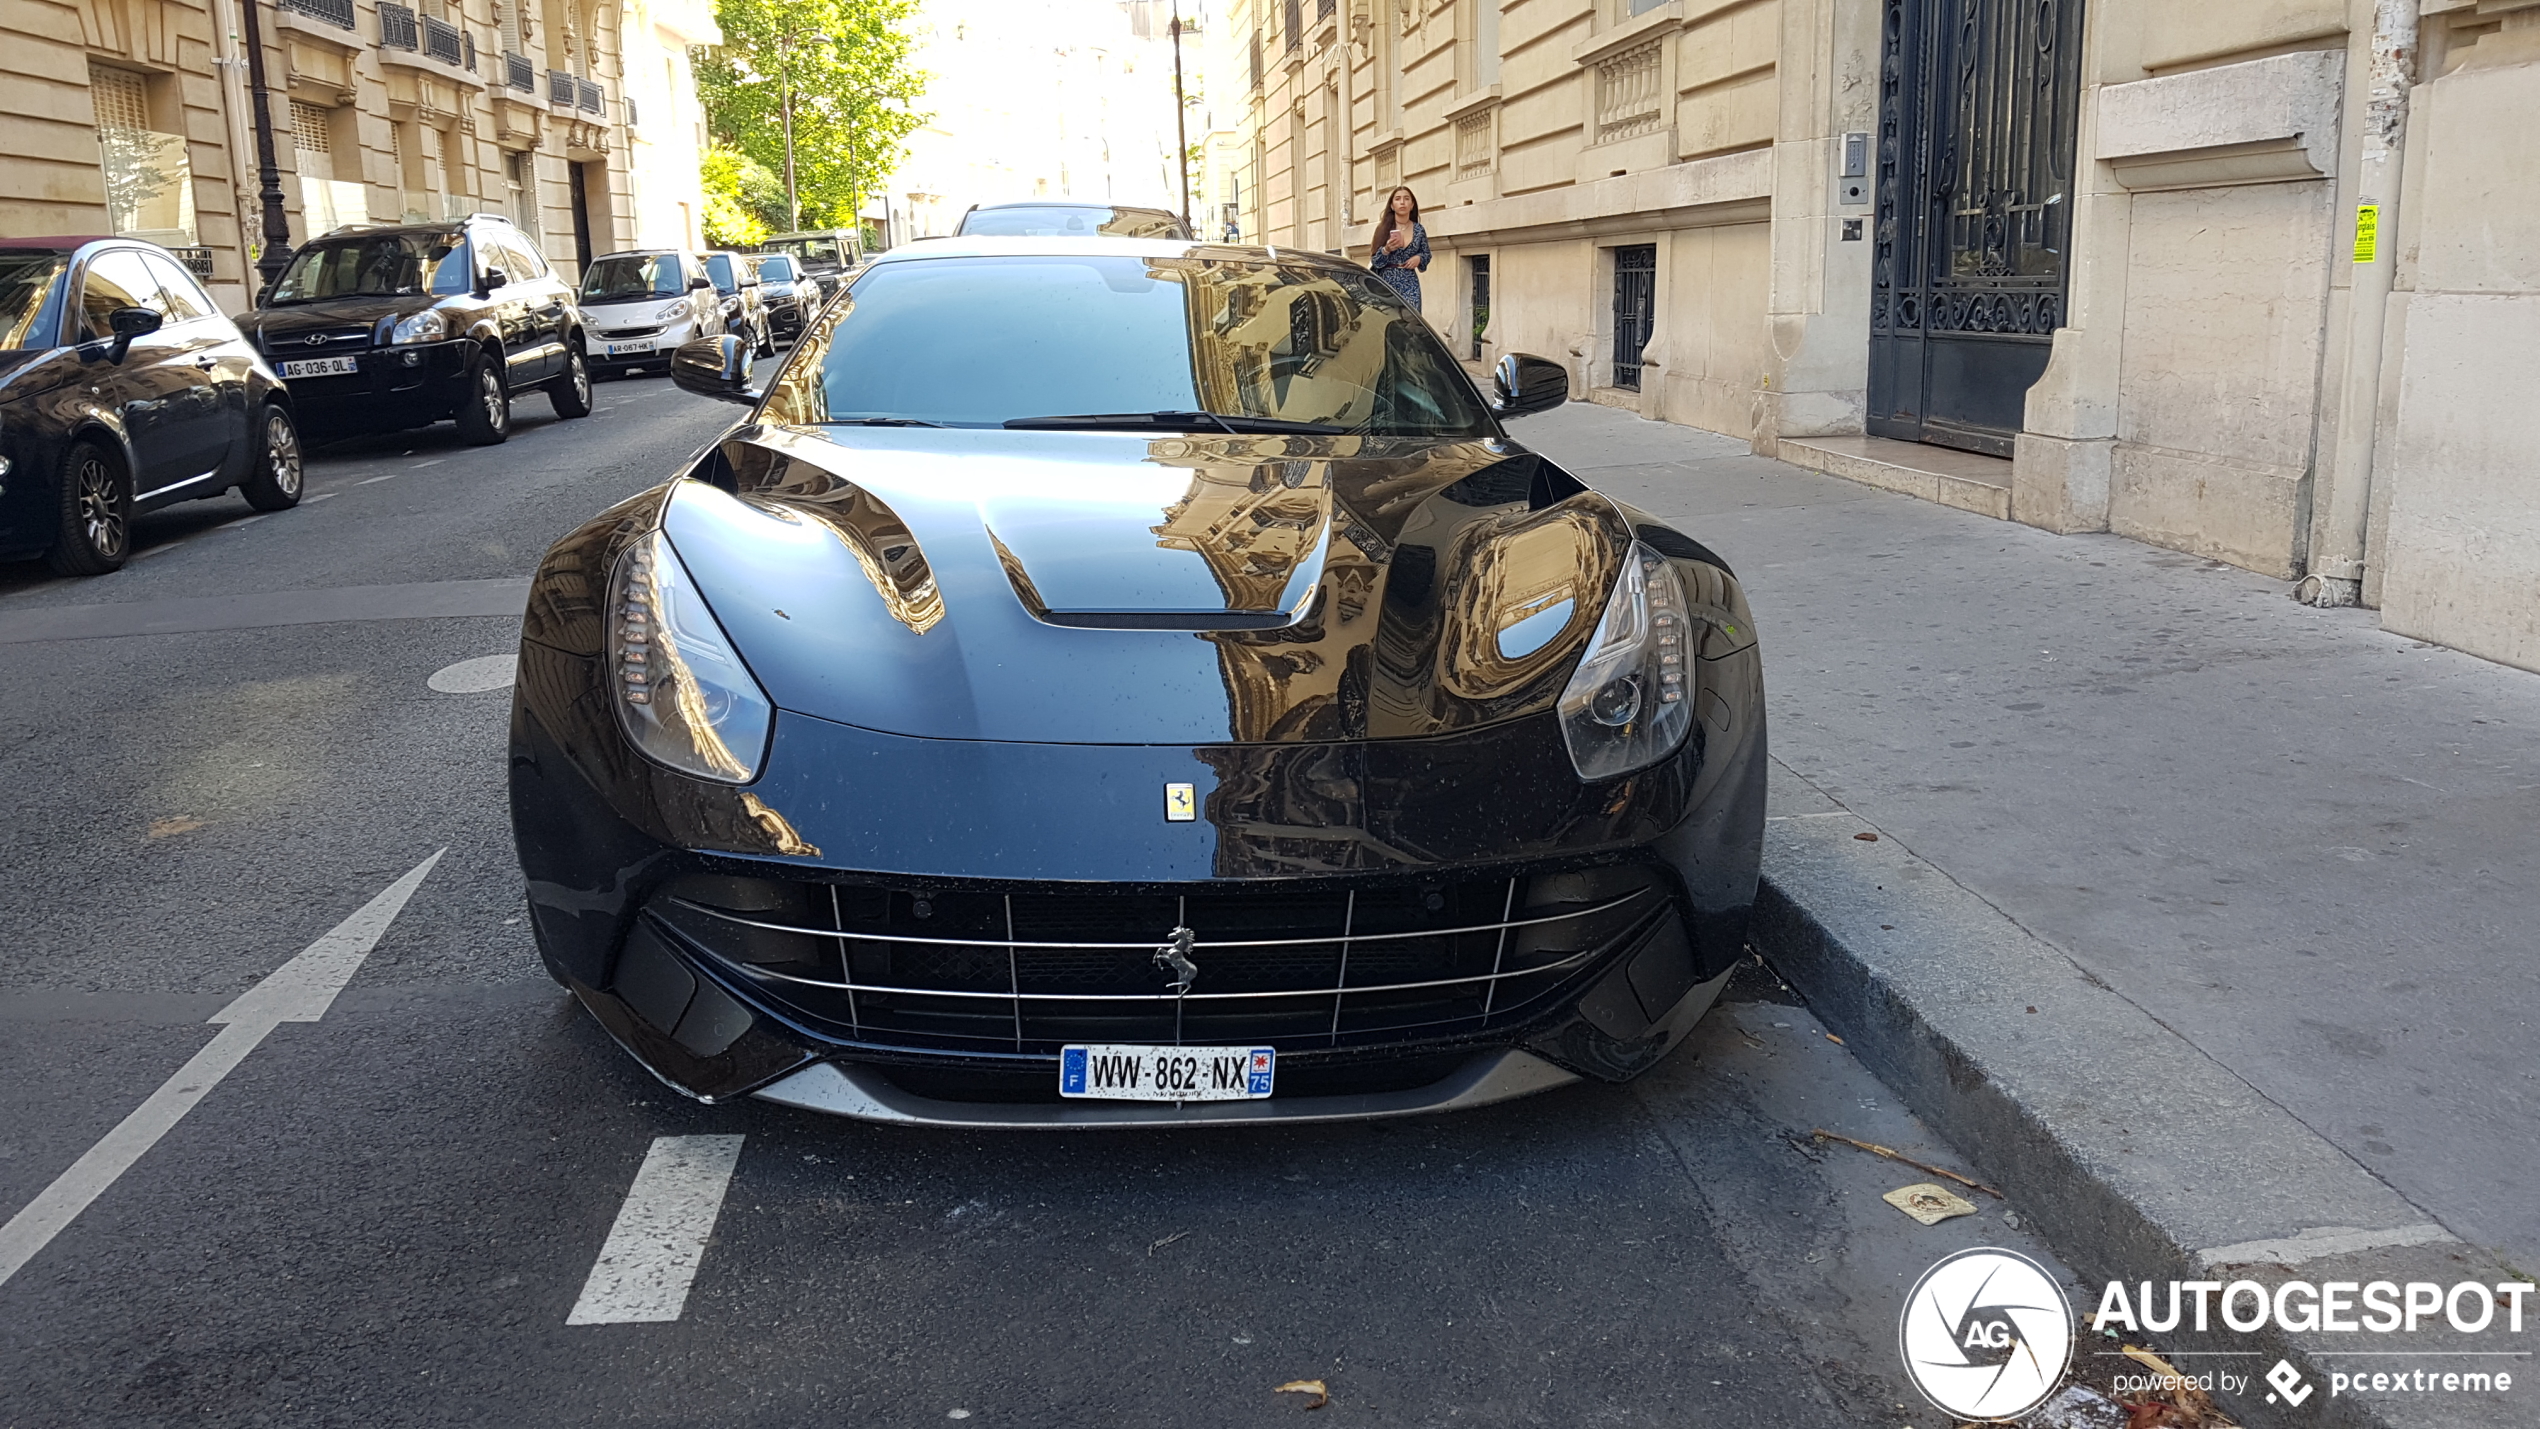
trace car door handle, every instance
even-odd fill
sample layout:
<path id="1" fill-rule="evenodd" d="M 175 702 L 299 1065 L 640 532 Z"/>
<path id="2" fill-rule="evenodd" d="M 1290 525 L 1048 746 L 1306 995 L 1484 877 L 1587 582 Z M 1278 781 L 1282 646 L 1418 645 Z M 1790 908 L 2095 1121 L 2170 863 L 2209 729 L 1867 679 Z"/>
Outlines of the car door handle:
<path id="1" fill-rule="evenodd" d="M 219 362 L 218 357 L 208 356 L 201 356 L 192 360 L 196 367 L 207 370 L 217 367 Z"/>

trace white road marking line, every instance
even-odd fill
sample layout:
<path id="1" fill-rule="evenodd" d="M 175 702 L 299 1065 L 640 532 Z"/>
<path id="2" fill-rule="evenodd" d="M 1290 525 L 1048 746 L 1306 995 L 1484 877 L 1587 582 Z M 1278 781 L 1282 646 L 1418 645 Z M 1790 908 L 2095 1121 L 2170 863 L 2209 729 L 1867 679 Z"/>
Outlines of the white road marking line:
<path id="1" fill-rule="evenodd" d="M 233 529 L 254 523 L 268 518 L 272 513 L 264 513 L 228 523 L 218 529 Z"/>
<path id="2" fill-rule="evenodd" d="M 307 498 L 307 503 L 310 504 L 332 498 L 342 493 L 338 491 L 330 491 Z"/>
<path id="3" fill-rule="evenodd" d="M 131 558 L 135 560 L 145 559 L 169 552 L 186 543 L 184 541 L 170 543 L 137 553 Z"/>
<path id="4" fill-rule="evenodd" d="M 395 478 L 399 473 L 391 473 L 364 479 L 355 485 L 374 484 Z"/>
<path id="5" fill-rule="evenodd" d="M 575 1306 L 567 1317 L 567 1325 L 677 1321 L 720 1212 L 745 1137 L 739 1134 L 655 1138 Z"/>
<path id="6" fill-rule="evenodd" d="M 428 677 L 427 686 L 437 692 L 455 694 L 479 693 L 511 687 L 516 681 L 517 652 L 507 652 L 456 662 L 441 668 Z"/>
<path id="7" fill-rule="evenodd" d="M 413 464 L 410 470 L 417 470 L 440 464 L 445 460 L 437 458 Z"/>
<path id="8" fill-rule="evenodd" d="M 0 1229 L 0 1285 L 10 1279 L 145 1154 L 282 1022 L 319 1020 L 445 851 L 437 852 L 208 1020 L 225 1026 L 208 1045 Z"/>

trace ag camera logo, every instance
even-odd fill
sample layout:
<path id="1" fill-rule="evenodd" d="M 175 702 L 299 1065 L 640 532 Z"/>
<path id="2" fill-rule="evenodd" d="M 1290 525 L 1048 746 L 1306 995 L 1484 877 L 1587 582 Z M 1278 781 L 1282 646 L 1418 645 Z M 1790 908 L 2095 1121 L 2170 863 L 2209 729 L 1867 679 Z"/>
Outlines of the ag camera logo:
<path id="1" fill-rule="evenodd" d="M 1900 1323 L 1900 1352 L 1910 1379 L 1937 1408 L 1961 1419 L 2000 1421 L 2018 1418 L 2041 1406 L 2059 1385 L 2070 1362 L 2074 1335 L 2072 1313 L 2059 1285 L 2039 1264 L 2015 1252 L 1996 1248 L 1972 1248 L 1947 1257 L 1925 1272 L 1907 1297 Z"/>

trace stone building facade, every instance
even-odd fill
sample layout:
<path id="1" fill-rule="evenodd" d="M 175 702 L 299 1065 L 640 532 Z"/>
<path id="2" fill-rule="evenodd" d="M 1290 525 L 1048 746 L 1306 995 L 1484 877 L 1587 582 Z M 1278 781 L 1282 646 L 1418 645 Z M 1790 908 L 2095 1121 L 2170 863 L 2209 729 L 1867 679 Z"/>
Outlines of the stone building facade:
<path id="1" fill-rule="evenodd" d="M 1526 351 L 1564 361 L 1592 399 L 1744 438 L 1768 455 L 2061 532 L 2108 530 L 2297 581 L 2305 599 L 2378 605 L 2389 627 L 2540 670 L 2540 467 L 2509 423 L 2540 370 L 2540 202 L 2509 176 L 2532 171 L 2540 100 L 2540 0 L 2133 0 L 1235 0 L 1211 84 L 1249 95 L 1240 220 L 1246 240 L 1365 254 L 1370 218 L 1396 182 L 1414 187 L 1437 255 L 1423 294 L 1430 319 L 1464 357 Z"/>
<path id="2" fill-rule="evenodd" d="M 347 224 L 500 211 L 537 237 L 548 256 L 572 274 L 589 255 L 641 242 L 696 243 L 699 129 L 687 46 L 718 39 L 704 0 L 256 0 L 264 44 L 267 101 L 292 243 Z M 0 123 L 21 140 L 0 153 L 0 233 L 129 232 L 178 248 L 233 312 L 250 303 L 261 228 L 241 0 L 13 0 L 0 10 Z"/>

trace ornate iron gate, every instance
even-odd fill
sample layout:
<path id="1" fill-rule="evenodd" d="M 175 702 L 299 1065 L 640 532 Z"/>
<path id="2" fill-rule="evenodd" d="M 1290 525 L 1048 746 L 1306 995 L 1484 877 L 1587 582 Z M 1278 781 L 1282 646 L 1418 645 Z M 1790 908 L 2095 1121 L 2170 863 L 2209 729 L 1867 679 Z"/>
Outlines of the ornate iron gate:
<path id="1" fill-rule="evenodd" d="M 1654 244 L 1617 247 L 1614 253 L 1612 386 L 1637 391 L 1641 386 L 1643 350 L 1653 334 L 1656 251 Z"/>
<path id="2" fill-rule="evenodd" d="M 2064 322 L 2078 99 L 2082 0 L 1884 0 L 1876 234 L 1872 296 L 1868 428 L 1871 433 L 2007 456 L 2022 422 L 2024 394 L 2045 369 L 2053 330 Z"/>

